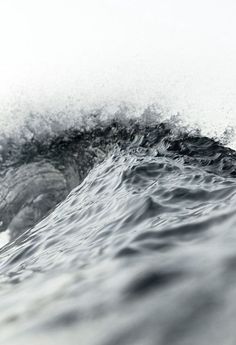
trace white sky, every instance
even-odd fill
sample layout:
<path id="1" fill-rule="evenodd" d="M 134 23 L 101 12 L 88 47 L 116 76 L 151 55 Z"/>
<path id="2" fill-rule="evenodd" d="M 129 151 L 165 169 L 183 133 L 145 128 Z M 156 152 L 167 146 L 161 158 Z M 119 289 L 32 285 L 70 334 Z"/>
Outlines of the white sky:
<path id="1" fill-rule="evenodd" d="M 214 118 L 214 129 L 221 129 L 227 124 L 236 123 L 236 70 L 235 66 L 236 56 L 236 2 L 232 0 L 85 0 L 0 0 L 0 118 L 8 119 L 8 111 L 14 117 L 21 116 L 20 108 L 25 109 L 23 104 L 27 103 L 28 107 L 40 112 L 40 108 L 46 105 L 59 109 L 68 97 L 86 102 L 132 101 L 138 103 L 160 102 L 173 112 L 179 111 L 192 122 L 202 122 L 209 129 Z"/>

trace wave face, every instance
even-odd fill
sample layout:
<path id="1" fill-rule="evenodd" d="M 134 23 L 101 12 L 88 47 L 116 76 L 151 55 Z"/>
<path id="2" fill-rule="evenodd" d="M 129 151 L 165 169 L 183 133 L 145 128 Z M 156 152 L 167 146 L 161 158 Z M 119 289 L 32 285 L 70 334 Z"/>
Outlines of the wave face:
<path id="1" fill-rule="evenodd" d="M 10 233 L 10 241 L 0 250 L 1 309 L 0 324 L 1 344 L 65 344 L 68 340 L 72 344 L 96 345 L 155 344 L 233 344 L 235 339 L 235 300 L 236 294 L 234 272 L 236 265 L 235 243 L 236 203 L 236 153 L 215 140 L 203 136 L 198 132 L 188 133 L 171 122 L 160 122 L 153 125 L 132 120 L 125 122 L 115 120 L 95 126 L 89 130 L 67 130 L 46 140 L 32 139 L 20 144 L 9 139 L 2 142 L 0 181 L 1 187 L 0 212 L 2 233 Z"/>

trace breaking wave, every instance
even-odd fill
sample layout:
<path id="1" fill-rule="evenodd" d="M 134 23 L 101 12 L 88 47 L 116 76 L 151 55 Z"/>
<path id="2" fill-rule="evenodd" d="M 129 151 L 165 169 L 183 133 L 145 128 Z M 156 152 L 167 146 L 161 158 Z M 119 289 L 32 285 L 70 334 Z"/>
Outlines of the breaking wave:
<path id="1" fill-rule="evenodd" d="M 123 118 L 97 122 L 91 127 L 77 127 L 56 131 L 51 135 L 27 137 L 20 142 L 12 137 L 1 137 L 0 204 L 1 235 L 8 234 L 8 243 L 1 248 L 0 277 L 1 314 L 0 318 L 1 344 L 64 344 L 68 341 L 72 344 L 96 345 L 101 344 L 210 344 L 232 344 L 235 338 L 234 318 L 235 314 L 235 293 L 234 272 L 236 265 L 235 245 L 236 237 L 234 231 L 236 220 L 236 151 L 225 146 L 228 133 L 221 140 L 205 136 L 198 130 L 187 130 L 173 118 L 167 121 L 150 121 L 142 119 Z"/>

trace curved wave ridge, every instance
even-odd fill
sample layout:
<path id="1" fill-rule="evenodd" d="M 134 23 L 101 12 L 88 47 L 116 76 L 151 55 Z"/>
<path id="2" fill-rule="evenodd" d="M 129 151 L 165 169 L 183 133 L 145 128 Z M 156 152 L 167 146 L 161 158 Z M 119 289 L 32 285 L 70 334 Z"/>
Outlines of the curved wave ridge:
<path id="1" fill-rule="evenodd" d="M 2 145 L 0 178 L 1 190 L 0 209 L 1 231 L 10 233 L 10 242 L 1 249 L 0 271 L 2 311 L 0 318 L 1 343 L 14 345 L 27 343 L 64 344 L 67 340 L 72 344 L 82 343 L 86 345 L 110 344 L 208 344 L 213 341 L 217 344 L 232 344 L 235 334 L 234 320 L 235 310 L 235 284 L 234 272 L 236 260 L 235 250 L 236 172 L 236 153 L 216 140 L 203 136 L 197 131 L 189 133 L 170 122 L 148 125 L 132 120 L 125 124 L 115 120 L 105 125 L 101 125 L 89 130 L 69 130 L 43 141 L 33 139 L 20 145 L 9 140 Z"/>

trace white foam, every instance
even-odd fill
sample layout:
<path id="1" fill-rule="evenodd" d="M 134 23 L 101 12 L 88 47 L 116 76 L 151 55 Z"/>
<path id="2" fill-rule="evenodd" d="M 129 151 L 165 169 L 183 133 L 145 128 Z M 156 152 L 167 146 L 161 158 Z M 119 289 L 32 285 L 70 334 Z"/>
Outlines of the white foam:
<path id="1" fill-rule="evenodd" d="M 0 64 L 0 119 L 1 131 L 6 133 L 19 131 L 29 116 L 28 126 L 34 127 L 36 131 L 42 126 L 42 131 L 52 123 L 67 127 L 78 123 L 81 116 L 81 110 L 92 109 L 108 103 L 111 110 L 124 101 L 140 111 L 149 104 L 157 103 L 167 115 L 179 112 L 190 125 L 198 123 L 205 133 L 220 135 L 228 125 L 236 127 L 236 66 L 236 49 L 235 42 L 236 22 L 234 17 L 236 4 L 234 0 L 200 0 L 196 1 L 184 0 L 99 0 L 43 0 L 36 2 L 29 0 L 10 0 L 0 2 L 0 39 L 1 43 Z"/>
<path id="2" fill-rule="evenodd" d="M 0 232 L 0 248 L 1 248 L 7 244 L 8 242 L 9 244 L 10 239 L 10 235 L 9 230 L 7 230 L 3 232 Z"/>

